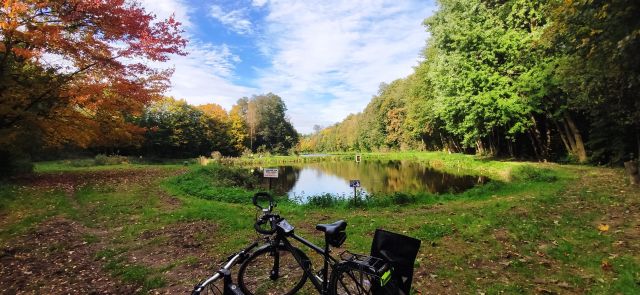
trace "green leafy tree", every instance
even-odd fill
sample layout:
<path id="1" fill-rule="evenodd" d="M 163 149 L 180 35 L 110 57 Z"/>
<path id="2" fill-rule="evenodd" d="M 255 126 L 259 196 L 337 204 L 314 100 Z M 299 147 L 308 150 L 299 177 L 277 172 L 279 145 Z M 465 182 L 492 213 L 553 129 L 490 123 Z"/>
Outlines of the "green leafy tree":
<path id="1" fill-rule="evenodd" d="M 276 153 L 286 153 L 298 144 L 299 136 L 286 115 L 286 106 L 283 100 L 278 96 L 271 93 L 261 95 L 255 95 L 250 98 L 245 98 L 239 99 L 232 109 L 233 124 L 232 131 L 234 135 L 236 145 L 243 141 L 245 146 L 254 152 L 259 151 L 266 151 Z"/>

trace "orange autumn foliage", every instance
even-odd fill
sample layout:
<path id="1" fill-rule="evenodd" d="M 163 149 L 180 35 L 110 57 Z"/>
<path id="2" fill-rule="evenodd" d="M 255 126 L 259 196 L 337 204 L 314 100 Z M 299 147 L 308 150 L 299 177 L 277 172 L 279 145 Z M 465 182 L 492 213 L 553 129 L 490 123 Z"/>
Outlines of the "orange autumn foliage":
<path id="1" fill-rule="evenodd" d="M 0 145 L 9 148 L 19 149 L 27 143 L 31 145 L 35 143 L 50 146 L 73 144 L 83 147 L 92 146 L 106 146 L 127 143 L 135 143 L 143 130 L 128 122 L 127 117 L 140 114 L 146 104 L 159 99 L 166 88 L 171 71 L 155 69 L 147 65 L 149 61 L 166 61 L 171 54 L 183 54 L 186 41 L 181 35 L 180 23 L 173 18 L 159 21 L 135 2 L 120 0 L 41 0 L 37 1 L 17 0 L 4 0 L 0 9 Z"/>

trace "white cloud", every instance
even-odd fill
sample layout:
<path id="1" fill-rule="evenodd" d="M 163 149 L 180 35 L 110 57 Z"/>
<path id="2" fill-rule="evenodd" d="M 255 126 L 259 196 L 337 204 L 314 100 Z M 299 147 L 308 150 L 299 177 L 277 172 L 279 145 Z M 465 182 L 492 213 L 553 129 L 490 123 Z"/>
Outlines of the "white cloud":
<path id="1" fill-rule="evenodd" d="M 229 110 L 239 97 L 247 96 L 249 93 L 253 93 L 257 90 L 237 85 L 232 82 L 235 64 L 240 61 L 239 57 L 231 53 L 227 45 L 216 46 L 211 44 L 191 42 L 186 50 L 190 54 L 186 56 L 175 56 L 169 63 L 176 69 L 171 79 L 172 87 L 167 94 L 178 98 L 185 99 L 190 103 L 196 105 L 210 103 L 217 103 Z"/>
<path id="2" fill-rule="evenodd" d="M 167 19 L 171 16 L 174 15 L 177 20 L 182 23 L 185 28 L 190 28 L 194 26 L 189 16 L 190 10 L 190 6 L 183 0 L 138 0 L 145 9 L 149 12 L 155 14 L 158 20 L 162 20 Z"/>
<path id="3" fill-rule="evenodd" d="M 225 109 L 230 109 L 237 99 L 256 91 L 253 89 L 233 84 L 235 65 L 241 61 L 240 57 L 232 53 L 230 47 L 225 44 L 215 44 L 198 41 L 193 35 L 191 31 L 198 29 L 189 15 L 197 12 L 183 0 L 142 0 L 142 5 L 149 11 L 155 14 L 161 19 L 165 19 L 173 14 L 183 25 L 187 32 L 183 36 L 189 40 L 186 50 L 189 54 L 185 56 L 172 56 L 169 62 L 161 63 L 152 63 L 152 66 L 159 68 L 174 68 L 174 73 L 171 79 L 171 89 L 165 94 L 180 99 L 185 99 L 190 103 L 196 105 L 210 103 L 216 103 L 222 105 Z"/>
<path id="4" fill-rule="evenodd" d="M 265 5 L 266 4 L 268 0 L 253 0 L 252 3 L 253 6 L 257 7 L 261 7 Z"/>
<path id="5" fill-rule="evenodd" d="M 326 126 L 343 119 L 350 113 L 360 112 L 377 92 L 380 82 L 389 82 L 410 74 L 413 66 L 417 65 L 427 37 L 422 21 L 435 9 L 421 1 L 378 0 L 374 1 L 322 1 L 318 2 L 272 1 L 268 3 L 269 13 L 266 19 L 266 34 L 261 41 L 261 51 L 272 59 L 272 67 L 261 71 L 258 83 L 261 92 L 272 91 L 282 96 L 289 107 L 289 113 L 296 128 L 302 132 L 310 132 L 314 123 Z"/>
<path id="6" fill-rule="evenodd" d="M 288 113 L 299 132 L 310 132 L 315 124 L 326 126 L 341 120 L 349 114 L 362 111 L 373 95 L 377 93 L 379 84 L 403 77 L 412 72 L 412 66 L 417 65 L 427 37 L 422 21 L 435 10 L 434 3 L 421 0 L 402 1 L 390 0 L 317 1 L 253 0 L 248 7 L 234 10 L 224 6 L 203 4 L 206 9 L 195 9 L 196 1 L 191 8 L 185 0 L 143 0 L 142 5 L 163 19 L 175 13 L 177 20 L 185 24 L 190 45 L 187 49 L 189 56 L 175 56 L 161 67 L 173 66 L 175 70 L 169 95 L 185 99 L 193 104 L 215 102 L 228 109 L 240 97 L 269 92 L 276 93 L 284 99 L 289 109 Z M 215 44 L 199 41 L 195 37 L 203 24 L 195 22 L 196 14 L 213 18 L 235 32 L 252 38 L 260 52 L 270 65 L 256 70 L 258 79 L 248 82 L 246 77 L 237 77 L 235 71 L 241 57 L 233 51 L 236 45 Z M 252 9 L 268 13 L 264 19 L 250 19 Z M 255 84 L 256 88 L 237 85 L 238 80 Z"/>
<path id="7" fill-rule="evenodd" d="M 248 34 L 252 33 L 252 24 L 247 15 L 246 14 L 246 10 L 242 9 L 234 10 L 227 12 L 220 6 L 216 5 L 211 5 L 210 10 L 209 16 L 214 18 L 224 25 L 228 27 L 233 31 L 239 34 Z"/>

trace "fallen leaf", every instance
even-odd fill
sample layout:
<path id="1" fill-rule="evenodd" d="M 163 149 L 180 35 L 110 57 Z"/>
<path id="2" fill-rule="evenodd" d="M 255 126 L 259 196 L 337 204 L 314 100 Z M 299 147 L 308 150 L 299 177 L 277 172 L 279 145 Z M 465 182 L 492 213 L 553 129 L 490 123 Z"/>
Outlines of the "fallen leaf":
<path id="1" fill-rule="evenodd" d="M 613 269 L 613 265 L 607 260 L 605 259 L 606 260 L 602 260 L 601 267 L 604 271 L 611 271 Z"/>
<path id="2" fill-rule="evenodd" d="M 604 232 L 608 231 L 609 229 L 609 225 L 605 224 L 599 224 L 601 225 L 597 225 L 599 226 L 597 227 L 599 231 Z"/>

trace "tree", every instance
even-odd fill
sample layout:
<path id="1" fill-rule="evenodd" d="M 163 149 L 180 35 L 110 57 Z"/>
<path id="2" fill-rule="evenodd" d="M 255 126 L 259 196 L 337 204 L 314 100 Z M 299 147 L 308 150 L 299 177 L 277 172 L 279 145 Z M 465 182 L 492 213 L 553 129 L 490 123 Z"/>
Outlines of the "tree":
<path id="1" fill-rule="evenodd" d="M 85 147 L 95 143 L 104 144 L 94 139 L 104 138 L 114 130 L 125 137 L 130 136 L 139 131 L 124 117 L 141 113 L 145 104 L 157 100 L 168 84 L 168 77 L 172 71 L 152 69 L 145 61 L 166 61 L 170 54 L 182 54 L 187 41 L 181 37 L 180 24 L 172 18 L 158 22 L 138 4 L 117 0 L 86 1 L 82 0 L 12 1 L 6 0 L 0 10 L 0 132 L 0 144 L 6 149 L 20 150 L 24 147 L 18 138 L 31 138 L 48 146 L 73 144 Z"/>
<path id="2" fill-rule="evenodd" d="M 561 89 L 567 93 L 567 107 L 586 116 L 588 120 L 589 132 L 588 145 L 591 151 L 591 157 L 598 162 L 620 162 L 631 153 L 640 154 L 640 54 L 640 2 L 631 0 L 610 0 L 596 1 L 578 0 L 558 2 L 550 13 L 551 25 L 545 33 L 554 54 L 559 56 L 555 76 Z"/>
<path id="3" fill-rule="evenodd" d="M 260 151 L 266 151 L 278 153 L 285 153 L 298 144 L 299 136 L 297 132 L 286 116 L 286 105 L 280 97 L 271 93 L 261 95 L 255 95 L 250 98 L 241 98 L 233 107 L 231 112 L 235 122 L 232 131 L 237 139 L 241 139 L 245 136 L 248 137 L 247 147 L 253 152 Z M 246 127 L 245 132 L 241 131 L 242 127 Z"/>
<path id="4" fill-rule="evenodd" d="M 220 106 L 212 104 L 196 107 L 188 104 L 183 100 L 176 100 L 172 98 L 166 98 L 148 106 L 139 120 L 138 124 L 146 130 L 143 150 L 146 154 L 164 157 L 194 157 L 203 155 L 207 156 L 216 151 L 226 155 L 237 155 L 238 152 L 233 145 L 230 133 L 230 125 L 228 121 L 226 112 Z"/>
<path id="5" fill-rule="evenodd" d="M 247 131 L 248 128 L 246 122 L 243 117 L 244 116 L 242 107 L 240 103 L 233 106 L 229 114 L 230 126 L 231 144 L 238 153 L 242 153 L 246 149 L 248 138 L 249 137 Z"/>
<path id="6" fill-rule="evenodd" d="M 231 123 L 229 114 L 218 104 L 212 103 L 198 106 L 196 107 L 203 112 L 202 123 L 205 127 L 206 133 L 205 135 L 209 145 L 209 152 L 218 151 L 225 155 L 231 155 L 238 156 L 242 151 L 242 149 L 238 149 L 234 144 L 233 139 L 233 135 L 231 131 Z"/>
<path id="7" fill-rule="evenodd" d="M 255 108 L 257 122 L 254 133 L 256 137 L 254 145 L 254 149 L 263 146 L 266 150 L 277 153 L 285 153 L 297 144 L 298 140 L 298 134 L 286 116 L 286 105 L 280 97 L 271 93 L 263 95 L 253 96 L 249 104 L 249 109 Z"/>

